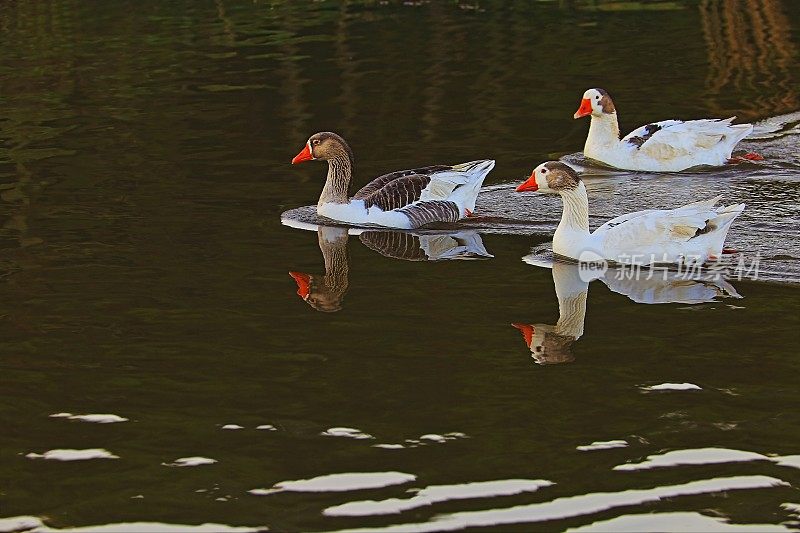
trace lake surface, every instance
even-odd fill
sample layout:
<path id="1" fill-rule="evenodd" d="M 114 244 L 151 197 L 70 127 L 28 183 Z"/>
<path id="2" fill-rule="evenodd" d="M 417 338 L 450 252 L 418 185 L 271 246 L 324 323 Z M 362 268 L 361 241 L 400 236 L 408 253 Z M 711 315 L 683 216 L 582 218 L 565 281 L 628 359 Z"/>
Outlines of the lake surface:
<path id="1" fill-rule="evenodd" d="M 349 529 L 449 530 L 470 527 L 508 530 L 727 529 L 743 525 L 780 531 L 800 528 L 800 223 L 800 3 L 788 1 L 725 2 L 231 2 L 13 2 L 0 4 L 0 459 L 0 531 L 142 524 L 154 530 L 211 523 L 208 529 L 336 530 Z M 602 86 L 613 95 L 625 132 L 654 119 L 733 116 L 760 126 L 741 148 L 764 154 L 765 161 L 682 175 L 631 174 L 586 167 L 593 227 L 612 216 L 647 207 L 668 207 L 717 194 L 749 206 L 730 232 L 729 243 L 764 272 L 737 280 L 632 279 L 609 270 L 591 283 L 576 266 L 552 263 L 546 250 L 561 209 L 556 199 L 511 190 L 543 160 L 562 157 L 578 166 L 588 124 L 571 118 L 586 87 Z M 391 169 L 496 158 L 478 214 L 507 217 L 503 224 L 466 223 L 455 232 L 365 232 L 282 225 L 280 213 L 316 202 L 326 170 L 323 164 L 289 165 L 310 134 L 323 130 L 339 131 L 356 151 L 356 186 Z"/>

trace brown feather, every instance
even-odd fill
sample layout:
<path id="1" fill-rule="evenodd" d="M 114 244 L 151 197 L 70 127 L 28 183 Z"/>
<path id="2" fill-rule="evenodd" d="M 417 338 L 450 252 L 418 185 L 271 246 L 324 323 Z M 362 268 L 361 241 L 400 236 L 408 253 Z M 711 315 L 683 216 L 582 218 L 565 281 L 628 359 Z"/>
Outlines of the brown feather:
<path id="1" fill-rule="evenodd" d="M 389 211 L 407 206 L 420 198 L 422 192 L 428 185 L 431 179 L 429 176 L 417 175 L 411 175 L 394 179 L 390 181 L 383 186 L 371 193 L 360 198 L 364 201 L 366 209 L 375 206 L 385 211 Z"/>
<path id="2" fill-rule="evenodd" d="M 453 167 L 446 165 L 434 165 L 415 169 L 398 171 L 379 176 L 367 184 L 354 194 L 353 199 L 364 199 L 379 190 L 387 184 L 400 178 L 416 175 L 429 177 L 433 173 L 446 170 L 451 170 Z"/>

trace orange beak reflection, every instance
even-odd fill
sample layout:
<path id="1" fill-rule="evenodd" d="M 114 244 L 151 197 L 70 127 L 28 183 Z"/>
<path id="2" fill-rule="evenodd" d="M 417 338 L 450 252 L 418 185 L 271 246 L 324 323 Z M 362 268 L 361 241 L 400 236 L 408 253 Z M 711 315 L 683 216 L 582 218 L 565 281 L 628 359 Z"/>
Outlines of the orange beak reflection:
<path id="1" fill-rule="evenodd" d="M 527 346 L 530 347 L 535 330 L 533 325 L 518 323 L 512 323 L 511 325 L 521 331 L 524 339 Z"/>
<path id="2" fill-rule="evenodd" d="M 311 279 L 309 274 L 290 271 L 289 274 L 295 281 L 298 287 L 297 293 L 303 300 L 307 299 L 310 293 L 310 287 Z"/>

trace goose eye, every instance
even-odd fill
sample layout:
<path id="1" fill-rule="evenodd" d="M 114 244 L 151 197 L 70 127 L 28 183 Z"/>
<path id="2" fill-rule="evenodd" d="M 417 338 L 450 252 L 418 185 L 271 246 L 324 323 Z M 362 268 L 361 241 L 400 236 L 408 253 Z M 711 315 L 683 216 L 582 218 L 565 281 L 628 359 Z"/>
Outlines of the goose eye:
<path id="1" fill-rule="evenodd" d="M 600 100 L 601 97 L 598 95 L 596 96 L 596 100 Z"/>
<path id="2" fill-rule="evenodd" d="M 542 169 L 541 172 L 543 174 L 545 174 L 547 171 L 547 169 Z"/>
<path id="3" fill-rule="evenodd" d="M 312 141 L 312 145 L 314 145 L 315 146 L 320 144 L 320 140 L 318 139 L 316 139 Z"/>

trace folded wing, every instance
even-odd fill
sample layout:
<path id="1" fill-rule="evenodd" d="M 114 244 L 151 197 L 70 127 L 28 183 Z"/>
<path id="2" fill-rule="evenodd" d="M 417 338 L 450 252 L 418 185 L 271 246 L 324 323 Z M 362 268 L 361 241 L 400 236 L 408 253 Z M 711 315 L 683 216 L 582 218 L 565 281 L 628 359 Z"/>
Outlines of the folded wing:
<path id="1" fill-rule="evenodd" d="M 700 151 L 713 149 L 720 145 L 726 148 L 731 147 L 753 129 L 750 124 L 732 125 L 735 116 L 727 119 L 708 119 L 687 121 L 669 120 L 646 125 L 633 131 L 622 140 L 649 157 L 660 160 L 665 160 L 695 154 Z"/>
<path id="2" fill-rule="evenodd" d="M 691 246 L 681 245 L 716 228 L 709 227 L 709 222 L 718 216 L 718 212 L 712 207 L 720 198 L 694 203 L 672 210 L 653 210 L 643 211 L 612 220 L 600 227 L 596 233 L 603 241 L 604 248 L 615 256 L 630 256 L 647 253 L 652 250 L 661 250 L 668 251 L 672 249 L 691 250 Z M 663 258 L 669 262 L 674 258 Z M 661 258 L 654 258 L 657 262 Z"/>

